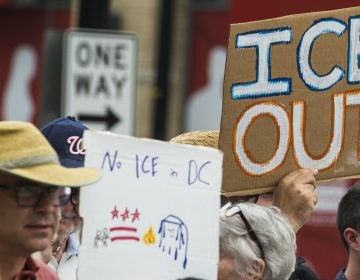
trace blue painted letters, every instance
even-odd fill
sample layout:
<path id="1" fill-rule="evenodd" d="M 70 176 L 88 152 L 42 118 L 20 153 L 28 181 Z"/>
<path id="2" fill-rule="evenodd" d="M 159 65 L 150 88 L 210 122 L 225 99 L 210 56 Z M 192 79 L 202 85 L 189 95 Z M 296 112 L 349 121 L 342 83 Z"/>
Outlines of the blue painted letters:
<path id="1" fill-rule="evenodd" d="M 236 48 L 256 48 L 257 59 L 256 64 L 256 82 L 232 84 L 231 95 L 233 99 L 258 98 L 279 95 L 290 94 L 291 90 L 291 81 L 289 78 L 271 79 L 270 46 L 277 44 L 286 44 L 291 42 L 291 29 L 288 27 L 270 30 L 261 30 L 254 32 L 242 34 L 238 34 L 236 40 Z"/>
<path id="2" fill-rule="evenodd" d="M 332 70 L 327 74 L 323 76 L 318 75 L 314 70 L 312 66 L 310 61 L 313 44 L 317 38 L 321 35 L 329 33 L 333 33 L 339 37 L 346 29 L 346 24 L 343 22 L 336 19 L 331 19 L 325 18 L 318 21 L 313 24 L 303 35 L 298 47 L 298 56 L 297 60 L 298 64 L 299 74 L 301 78 L 310 90 L 317 91 L 325 90 L 330 88 L 343 78 L 344 74 L 343 70 L 338 66 L 334 66 Z"/>

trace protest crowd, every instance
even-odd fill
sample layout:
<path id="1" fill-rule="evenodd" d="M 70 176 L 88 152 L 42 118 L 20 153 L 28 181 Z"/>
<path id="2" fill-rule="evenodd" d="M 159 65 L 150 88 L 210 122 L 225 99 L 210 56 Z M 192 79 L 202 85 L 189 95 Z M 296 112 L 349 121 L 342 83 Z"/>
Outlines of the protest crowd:
<path id="1" fill-rule="evenodd" d="M 360 93 L 355 87 L 360 81 L 360 11 L 358 7 L 331 12 L 317 13 L 242 24 L 231 25 L 224 82 L 224 95 L 221 125 L 218 130 L 196 130 L 180 133 L 167 141 L 144 139 L 112 133 L 110 129 L 97 131 L 75 116 L 62 114 L 39 127 L 28 121 L 0 120 L 0 280 L 82 280 L 103 279 L 148 280 L 332 280 L 321 278 L 307 256 L 299 253 L 297 240 L 299 233 L 310 220 L 320 200 L 317 190 L 319 181 L 343 178 L 358 178 L 358 144 L 350 138 L 359 138 L 359 132 L 352 129 L 351 124 L 359 121 L 358 111 L 354 112 L 360 102 Z M 355 184 L 346 191 L 337 207 L 336 223 L 339 238 L 348 261 L 332 276 L 334 280 L 360 280 L 360 184 Z M 348 40 L 342 40 L 336 47 L 340 52 L 347 49 L 346 65 L 335 65 L 329 73 L 329 63 L 313 68 L 323 54 L 311 53 L 316 40 L 325 34 L 339 37 L 346 32 L 350 34 Z M 306 114 L 316 102 L 330 112 L 332 119 L 316 130 Z M 324 152 L 317 142 L 324 142 L 320 135 L 331 126 L 329 143 Z M 331 90 L 331 98 L 316 99 L 311 94 Z M 273 62 L 282 62 L 289 57 L 294 59 L 289 65 L 278 67 Z M 113 78 L 115 87 L 121 88 L 121 81 Z M 316 135 L 312 143 L 306 133 Z M 315 151 L 320 151 L 316 156 L 308 151 Z M 259 144 L 263 139 L 269 146 Z"/>
<path id="2" fill-rule="evenodd" d="M 0 123 L 2 144 L 1 149 L 1 210 L 2 216 L 1 231 L 1 279 L 56 279 L 55 273 L 62 279 L 76 279 L 77 261 L 81 222 L 78 211 L 79 193 L 77 188 L 98 180 L 100 174 L 95 170 L 84 167 L 84 153 L 75 153 L 69 149 L 67 140 L 69 136 L 77 136 L 81 139 L 83 131 L 87 128 L 73 117 L 55 119 L 40 130 L 28 123 L 5 121 Z M 318 279 L 315 273 L 306 264 L 296 261 L 296 233 L 308 219 L 317 201 L 315 190 L 315 176 L 318 170 L 302 169 L 293 172 L 284 177 L 274 191 L 273 206 L 264 206 L 261 202 L 261 196 L 232 197 L 219 211 L 220 221 L 220 256 L 218 272 L 218 279 Z M 338 226 L 341 238 L 349 254 L 348 267 L 340 272 L 337 279 L 358 279 L 358 226 L 359 188 L 355 187 L 346 194 L 339 206 Z M 190 132 L 176 137 L 170 142 L 204 146 L 217 145 L 218 131 Z"/>

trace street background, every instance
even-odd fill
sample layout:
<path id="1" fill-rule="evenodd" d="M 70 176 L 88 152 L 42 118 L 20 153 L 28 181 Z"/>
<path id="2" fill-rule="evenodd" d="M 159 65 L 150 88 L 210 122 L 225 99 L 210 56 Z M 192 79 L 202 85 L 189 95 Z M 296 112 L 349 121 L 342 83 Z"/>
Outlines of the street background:
<path id="1" fill-rule="evenodd" d="M 130 75 L 136 85 L 127 94 L 133 97 L 132 104 L 122 109 L 114 110 L 114 115 L 121 115 L 126 109 L 133 126 L 126 133 L 136 136 L 167 140 L 185 131 L 198 130 L 214 130 L 220 128 L 222 89 L 229 24 L 265 19 L 299 13 L 311 12 L 356 6 L 359 2 L 355 0 L 342 1 L 330 0 L 309 1 L 281 0 L 266 1 L 214 0 L 143 0 L 139 1 L 121 0 L 89 0 L 85 1 L 47 0 L 0 0 L 0 119 L 5 120 L 18 120 L 29 121 L 40 126 L 68 111 L 63 102 L 65 69 L 64 64 L 64 32 L 70 28 L 83 28 L 95 30 L 99 32 L 123 32 L 136 36 L 136 59 L 132 66 L 137 70 Z M 346 190 L 355 182 L 342 180 L 324 184 L 318 187 L 319 201 L 316 210 L 308 224 L 302 228 L 298 235 L 298 254 L 305 257 L 312 265 L 322 279 L 333 279 L 337 271 L 346 264 L 346 257 L 335 227 L 335 222 L 337 203 Z M 105 120 L 97 115 L 97 104 L 95 100 L 92 106 L 86 105 L 83 112 L 95 118 L 87 118 L 88 125 L 106 129 Z M 122 120 L 115 118 L 119 126 Z"/>

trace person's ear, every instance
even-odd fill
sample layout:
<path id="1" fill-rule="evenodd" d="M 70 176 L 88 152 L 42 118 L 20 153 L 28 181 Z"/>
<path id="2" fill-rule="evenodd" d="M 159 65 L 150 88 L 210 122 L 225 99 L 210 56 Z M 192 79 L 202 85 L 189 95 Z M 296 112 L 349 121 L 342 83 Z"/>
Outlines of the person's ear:
<path id="1" fill-rule="evenodd" d="M 239 277 L 236 272 L 235 266 L 235 262 L 233 258 L 231 257 L 226 256 L 222 256 L 219 261 L 218 268 L 218 280 L 235 279 L 236 279 Z"/>
<path id="2" fill-rule="evenodd" d="M 360 235 L 358 231 L 352 228 L 346 228 L 343 233 L 343 236 L 347 243 L 349 247 L 350 248 L 355 251 L 358 252 L 360 252 Z"/>
<path id="3" fill-rule="evenodd" d="M 255 270 L 258 274 L 259 276 L 260 274 L 260 277 L 254 276 L 252 276 L 251 280 L 258 280 L 262 279 L 261 277 L 264 272 L 266 264 L 265 266 L 265 264 L 264 260 L 260 259 L 256 259 L 258 260 L 253 261 L 253 265 Z"/>

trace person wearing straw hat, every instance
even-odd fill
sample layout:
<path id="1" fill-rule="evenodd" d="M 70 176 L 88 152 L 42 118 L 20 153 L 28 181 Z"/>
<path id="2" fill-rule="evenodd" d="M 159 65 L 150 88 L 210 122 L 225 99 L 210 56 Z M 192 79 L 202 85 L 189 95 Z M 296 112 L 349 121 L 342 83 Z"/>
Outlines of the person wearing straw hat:
<path id="1" fill-rule="evenodd" d="M 79 235 L 81 224 L 81 219 L 78 212 L 79 198 L 79 190 L 73 187 L 70 200 L 64 205 L 60 207 L 61 216 L 57 233 L 57 237 L 52 247 L 52 255 L 49 260 L 48 264 L 57 274 L 60 279 L 73 280 L 77 279 L 76 274 L 78 263 Z M 88 129 L 84 124 L 77 120 L 72 116 L 58 118 L 51 121 L 42 127 L 41 131 L 58 154 L 60 162 L 62 166 L 76 168 L 84 166 L 85 152 L 82 145 L 83 138 L 83 132 Z"/>
<path id="2" fill-rule="evenodd" d="M 222 196 L 222 205 L 229 201 L 234 204 L 239 200 L 243 201 L 244 200 L 256 201 L 260 204 L 272 204 L 280 209 L 282 212 L 288 219 L 295 233 L 299 230 L 304 223 L 309 219 L 311 214 L 318 199 L 315 190 L 315 176 L 318 171 L 313 169 L 299 169 L 290 173 L 281 179 L 272 196 L 272 200 L 269 202 L 262 200 L 262 196 L 242 197 L 226 197 Z M 218 149 L 219 131 L 194 131 L 181 134 L 171 139 L 170 142 L 175 143 L 209 147 Z M 292 197 L 297 197 L 296 201 Z"/>
<path id="3" fill-rule="evenodd" d="M 315 176 L 319 171 L 312 169 L 299 169 L 288 174 L 282 178 L 271 196 L 272 200 L 266 202 L 266 206 L 275 206 L 279 208 L 284 216 L 286 216 L 295 234 L 310 217 L 318 198 L 315 192 Z M 181 134 L 171 139 L 170 142 L 175 143 L 209 147 L 218 149 L 219 131 L 194 131 Z M 294 271 L 288 280 L 303 280 L 318 279 L 317 275 L 306 265 L 301 257 L 297 257 Z M 238 197 L 231 197 L 227 198 L 222 196 L 222 205 L 226 204 L 227 199 L 230 205 L 246 200 L 258 203 L 265 206 L 261 194 L 260 196 Z M 292 199 L 296 196 L 296 200 Z"/>
<path id="4" fill-rule="evenodd" d="M 100 173 L 92 168 L 67 168 L 60 165 L 56 152 L 37 128 L 32 123 L 12 121 L 0 121 L 0 215 L 1 219 L 0 228 L 0 279 L 4 280 L 17 279 L 27 279 L 46 280 L 57 279 L 54 273 L 45 265 L 29 256 L 36 251 L 41 251 L 49 246 L 56 229 L 59 206 L 66 204 L 70 197 L 71 192 L 69 187 L 77 187 L 91 184 L 99 179 Z"/>

